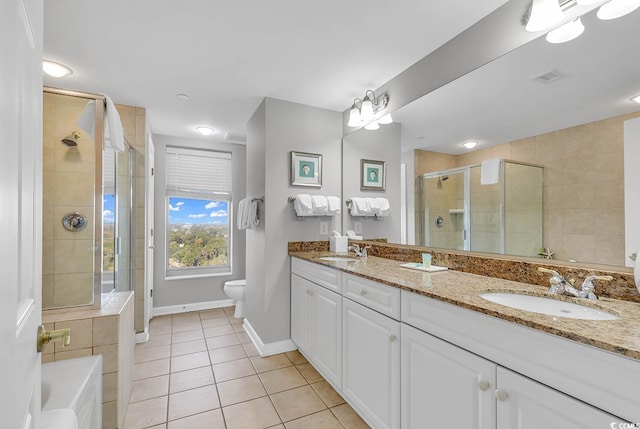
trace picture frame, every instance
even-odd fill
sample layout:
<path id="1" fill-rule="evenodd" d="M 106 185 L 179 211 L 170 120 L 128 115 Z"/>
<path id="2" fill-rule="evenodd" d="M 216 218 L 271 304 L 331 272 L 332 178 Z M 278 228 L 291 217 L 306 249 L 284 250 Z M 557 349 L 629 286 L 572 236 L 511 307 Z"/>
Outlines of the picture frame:
<path id="1" fill-rule="evenodd" d="M 364 159 L 361 159 L 360 166 L 361 190 L 378 190 L 385 191 L 386 161 L 380 161 Z"/>
<path id="2" fill-rule="evenodd" d="M 299 186 L 322 187 L 322 155 L 304 152 L 290 151 L 291 169 L 291 173 L 290 184 L 294 186 Z"/>

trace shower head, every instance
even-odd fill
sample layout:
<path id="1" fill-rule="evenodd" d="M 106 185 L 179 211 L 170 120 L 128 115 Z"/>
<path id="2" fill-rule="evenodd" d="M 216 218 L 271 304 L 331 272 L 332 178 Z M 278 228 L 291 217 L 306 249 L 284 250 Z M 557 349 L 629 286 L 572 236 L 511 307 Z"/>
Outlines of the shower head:
<path id="1" fill-rule="evenodd" d="M 61 140 L 64 145 L 71 147 L 77 146 L 77 141 L 80 137 L 80 133 L 74 130 L 71 134 Z"/>
<path id="2" fill-rule="evenodd" d="M 443 182 L 449 179 L 449 176 L 445 175 L 441 176 L 438 176 L 437 189 L 442 189 L 443 187 Z"/>
<path id="3" fill-rule="evenodd" d="M 449 179 L 449 176 L 445 175 L 446 176 L 442 176 L 442 181 L 445 181 Z"/>

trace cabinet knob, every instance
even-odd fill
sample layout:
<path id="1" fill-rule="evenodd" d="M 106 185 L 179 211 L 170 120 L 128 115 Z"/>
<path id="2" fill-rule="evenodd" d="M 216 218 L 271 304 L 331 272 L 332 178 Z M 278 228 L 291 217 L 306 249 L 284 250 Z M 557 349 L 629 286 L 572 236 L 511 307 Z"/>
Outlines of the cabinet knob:
<path id="1" fill-rule="evenodd" d="M 388 337 L 390 342 L 394 342 L 397 338 L 397 336 L 392 334 L 388 334 L 390 335 Z"/>
<path id="2" fill-rule="evenodd" d="M 366 290 L 362 289 L 360 291 L 360 295 L 363 296 L 365 296 L 367 292 Z"/>
<path id="3" fill-rule="evenodd" d="M 488 381 L 484 380 L 480 380 L 478 383 L 478 386 L 481 391 L 485 391 L 489 389 L 490 388 L 490 384 Z"/>
<path id="4" fill-rule="evenodd" d="M 503 401 L 507 400 L 508 396 L 508 394 L 506 391 L 498 389 L 498 390 L 495 391 L 495 396 L 499 401 Z"/>

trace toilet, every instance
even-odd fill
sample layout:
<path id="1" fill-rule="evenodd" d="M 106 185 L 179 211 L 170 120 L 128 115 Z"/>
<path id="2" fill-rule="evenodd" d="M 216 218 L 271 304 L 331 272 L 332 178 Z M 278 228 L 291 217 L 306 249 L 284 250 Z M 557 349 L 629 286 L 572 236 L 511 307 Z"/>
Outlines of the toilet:
<path id="1" fill-rule="evenodd" d="M 234 300 L 235 307 L 234 318 L 244 318 L 244 305 L 246 289 L 246 279 L 242 279 L 240 280 L 234 280 L 225 282 L 224 289 L 225 294 L 230 298 Z"/>

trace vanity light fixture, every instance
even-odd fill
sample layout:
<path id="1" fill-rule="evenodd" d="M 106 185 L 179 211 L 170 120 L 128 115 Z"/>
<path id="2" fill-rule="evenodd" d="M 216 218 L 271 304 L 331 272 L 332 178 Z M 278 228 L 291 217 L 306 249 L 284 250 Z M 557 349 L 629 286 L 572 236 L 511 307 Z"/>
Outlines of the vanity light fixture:
<path id="1" fill-rule="evenodd" d="M 195 128 L 201 135 L 206 136 L 212 135 L 215 131 L 215 129 L 205 126 L 199 126 Z"/>
<path id="2" fill-rule="evenodd" d="M 640 0 L 612 0 L 602 5 L 598 10 L 597 15 L 598 19 L 606 20 L 610 20 L 618 18 L 626 15 L 632 12 L 637 9 L 640 5 Z"/>
<path id="3" fill-rule="evenodd" d="M 630 101 L 637 103 L 640 103 L 640 95 L 637 95 L 632 97 L 631 96 Z"/>
<path id="4" fill-rule="evenodd" d="M 470 141 L 463 143 L 463 146 L 468 149 L 472 149 L 478 145 L 479 143 L 476 141 Z"/>
<path id="5" fill-rule="evenodd" d="M 525 29 L 529 32 L 537 32 L 549 29 L 560 22 L 563 18 L 564 14 L 561 8 L 558 0 L 533 0 L 528 18 L 526 21 Z"/>
<path id="6" fill-rule="evenodd" d="M 347 125 L 350 127 L 356 127 L 364 125 L 362 124 L 368 125 L 371 123 L 377 113 L 383 110 L 388 104 L 389 96 L 386 94 L 376 97 L 375 93 L 371 90 L 366 90 L 365 97 L 361 100 L 356 98 L 353 103 L 351 108 Z M 392 120 L 389 114 L 388 114 L 376 121 L 376 125 L 372 125 L 368 128 L 365 126 L 366 129 L 377 129 L 379 128 L 378 123 L 391 123 Z M 382 122 L 383 118 L 389 122 Z"/>
<path id="7" fill-rule="evenodd" d="M 379 123 L 378 121 L 372 121 L 363 127 L 367 130 L 376 130 L 380 128 Z"/>
<path id="8" fill-rule="evenodd" d="M 56 77 L 57 78 L 66 76 L 71 74 L 74 72 L 70 68 L 63 64 L 56 62 L 48 60 L 43 60 L 43 71 L 47 74 L 52 77 Z"/>
<path id="9" fill-rule="evenodd" d="M 550 43 L 558 44 L 559 43 L 564 43 L 572 40 L 580 36 L 584 32 L 585 28 L 581 21 L 580 17 L 577 18 L 562 25 L 549 32 L 546 36 L 546 40 Z"/>
<path id="10" fill-rule="evenodd" d="M 394 121 L 393 120 L 390 113 L 388 113 L 380 118 L 377 122 L 380 124 L 385 125 L 390 124 Z"/>

